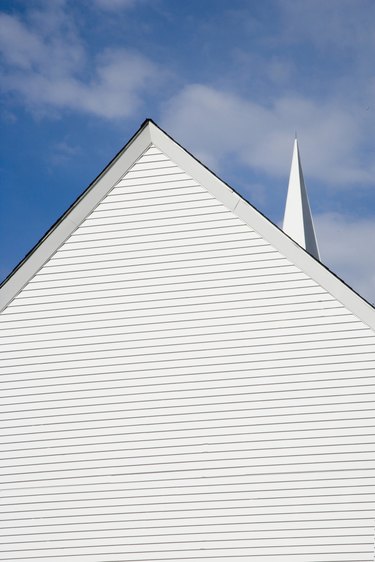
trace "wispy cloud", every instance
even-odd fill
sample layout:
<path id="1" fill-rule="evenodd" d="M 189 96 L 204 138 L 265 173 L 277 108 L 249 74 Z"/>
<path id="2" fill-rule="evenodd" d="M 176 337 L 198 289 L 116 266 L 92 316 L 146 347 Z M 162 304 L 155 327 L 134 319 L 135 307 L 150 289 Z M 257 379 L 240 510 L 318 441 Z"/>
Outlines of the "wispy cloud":
<path id="1" fill-rule="evenodd" d="M 138 52 L 124 48 L 108 48 L 98 55 L 90 54 L 75 27 L 73 19 L 65 13 L 63 3 L 58 2 L 52 7 L 28 12 L 26 21 L 12 15 L 0 14 L 0 52 L 3 69 L 1 88 L 3 92 L 19 100 L 32 110 L 43 114 L 56 109 L 78 111 L 109 119 L 127 117 L 141 106 L 143 95 L 151 85 L 155 85 L 163 74 L 153 62 Z"/>
<path id="2" fill-rule="evenodd" d="M 194 84 L 186 87 L 167 103 L 164 110 L 163 121 L 164 126 L 214 165 L 220 169 L 220 161 L 233 158 L 239 162 L 269 175 L 284 176 L 291 157 L 291 143 L 295 130 L 300 131 L 308 176 L 339 186 L 358 184 L 374 181 L 374 164 L 363 166 L 360 157 L 361 144 L 364 140 L 362 131 L 354 115 L 345 108 L 334 102 L 321 102 L 295 95 L 286 95 L 276 98 L 272 103 L 262 104 L 229 92 L 198 84 Z"/>
<path id="3" fill-rule="evenodd" d="M 348 48 L 355 55 L 361 52 L 363 46 L 367 48 L 370 44 L 375 45 L 375 33 L 374 29 L 375 5 L 372 0 L 329 0 L 305 0 L 298 2 L 291 0 L 278 0 L 279 13 L 282 19 L 280 27 L 280 35 L 291 43 L 302 42 L 309 42 L 319 49 L 325 51 L 328 47 L 339 53 Z"/>
<path id="4" fill-rule="evenodd" d="M 373 105 L 375 71 L 373 61 L 373 55 L 375 48 L 375 3 L 371 0 L 305 0 L 298 2 L 291 0 L 278 0 L 280 19 L 279 31 L 276 40 L 282 52 L 286 46 L 292 54 L 299 63 L 301 87 L 308 86 L 315 95 L 319 92 L 324 98 L 328 93 L 337 100 L 350 100 L 360 108 L 361 104 L 365 107 Z M 310 73 L 312 59 L 316 59 L 314 67 Z M 363 117 L 358 111 L 357 119 Z"/>
<path id="5" fill-rule="evenodd" d="M 102 10 L 107 11 L 114 11 L 124 9 L 130 9 L 135 7 L 141 3 L 143 3 L 148 0 L 92 0 L 91 4 Z"/>
<path id="6" fill-rule="evenodd" d="M 50 163 L 54 165 L 63 165 L 69 162 L 80 154 L 81 150 L 78 146 L 73 145 L 66 140 L 62 140 L 54 144 L 51 148 L 51 154 L 49 158 Z"/>
<path id="7" fill-rule="evenodd" d="M 375 221 L 352 217 L 336 213 L 325 213 L 315 217 L 315 223 L 322 256 L 322 261 L 370 302 L 375 304 L 375 261 L 369 258 L 369 241 L 375 240 Z"/>

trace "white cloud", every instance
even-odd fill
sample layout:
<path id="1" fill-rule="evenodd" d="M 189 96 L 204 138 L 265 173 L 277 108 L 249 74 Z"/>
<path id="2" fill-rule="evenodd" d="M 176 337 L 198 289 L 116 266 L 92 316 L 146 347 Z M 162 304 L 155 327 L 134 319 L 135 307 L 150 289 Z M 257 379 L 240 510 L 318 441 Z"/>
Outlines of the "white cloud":
<path id="1" fill-rule="evenodd" d="M 141 93 L 143 93 L 157 81 L 160 75 L 156 65 L 140 54 L 123 50 L 107 50 L 98 60 L 96 76 L 92 82 L 81 86 L 86 99 L 81 105 L 81 109 L 85 109 L 95 114 L 111 118 L 130 115 L 141 103 Z"/>
<path id="2" fill-rule="evenodd" d="M 34 111 L 45 113 L 50 110 L 65 109 L 78 111 L 110 119 L 129 116 L 141 105 L 143 95 L 151 85 L 157 83 L 162 74 L 154 63 L 139 53 L 125 49 L 108 49 L 96 57 L 90 57 L 74 27 L 74 23 L 61 9 L 61 5 L 56 4 L 59 9 L 58 18 L 55 12 L 46 10 L 30 12 L 28 22 L 6 14 L 0 14 L 0 52 L 3 64 L 3 75 L 0 87 L 4 93 L 17 98 Z"/>
<path id="3" fill-rule="evenodd" d="M 216 169 L 220 168 L 220 160 L 232 158 L 236 161 L 267 174 L 276 176 L 287 175 L 291 156 L 294 131 L 298 130 L 304 163 L 304 171 L 309 178 L 316 178 L 330 184 L 341 186 L 374 182 L 374 164 L 363 166 L 360 160 L 360 150 L 363 137 L 357 119 L 345 108 L 334 102 L 322 103 L 298 96 L 287 95 L 277 98 L 274 102 L 262 105 L 229 92 L 198 84 L 194 84 L 186 87 L 165 105 L 162 122 L 164 126 L 202 157 L 209 161 Z"/>
<path id="4" fill-rule="evenodd" d="M 358 219 L 335 213 L 320 214 L 314 218 L 322 261 L 327 266 L 371 303 L 375 303 L 375 262 L 372 258 L 371 244 L 375 237 L 375 224 L 373 220 L 365 219 Z"/>
<path id="5" fill-rule="evenodd" d="M 47 58 L 43 45 L 38 36 L 30 32 L 19 20 L 12 16 L 5 14 L 0 14 L 0 48 L 3 58 L 7 64 L 26 70 L 31 68 L 35 60 L 41 61 Z"/>
<path id="6" fill-rule="evenodd" d="M 5 76 L 12 72 L 21 71 L 44 74 L 52 77 L 80 71 L 85 60 L 85 54 L 83 45 L 76 31 L 74 23 L 65 10 L 63 1 L 56 0 L 56 2 L 43 4 L 42 8 L 29 11 L 25 20 L 20 19 L 15 16 L 0 12 L 0 55 L 5 68 Z"/>

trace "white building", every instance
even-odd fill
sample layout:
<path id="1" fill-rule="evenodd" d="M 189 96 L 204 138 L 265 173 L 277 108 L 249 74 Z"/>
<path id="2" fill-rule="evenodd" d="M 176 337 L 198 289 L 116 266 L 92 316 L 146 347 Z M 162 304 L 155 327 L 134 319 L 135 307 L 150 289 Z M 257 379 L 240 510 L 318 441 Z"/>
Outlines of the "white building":
<path id="1" fill-rule="evenodd" d="M 1 462 L 0 559 L 4 562 L 369 562 L 374 560 L 375 476 L 374 397 L 375 379 L 375 312 L 372 307 L 151 122 L 147 122 L 15 271 L 1 288 Z M 315 239 L 296 151 L 288 209 L 301 197 L 293 215 L 298 226 L 294 237 L 313 254 Z M 287 210 L 284 230 L 294 227 Z"/>

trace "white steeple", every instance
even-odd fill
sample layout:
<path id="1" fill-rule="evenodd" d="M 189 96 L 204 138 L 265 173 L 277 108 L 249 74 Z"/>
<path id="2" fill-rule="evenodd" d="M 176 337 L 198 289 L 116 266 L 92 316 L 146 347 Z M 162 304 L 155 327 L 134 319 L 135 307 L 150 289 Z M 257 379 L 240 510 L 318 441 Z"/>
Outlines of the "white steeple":
<path id="1" fill-rule="evenodd" d="M 303 176 L 297 138 L 295 138 L 292 162 L 289 180 L 288 191 L 283 224 L 283 231 L 287 234 L 315 258 L 320 260 L 319 252 L 309 202 Z"/>

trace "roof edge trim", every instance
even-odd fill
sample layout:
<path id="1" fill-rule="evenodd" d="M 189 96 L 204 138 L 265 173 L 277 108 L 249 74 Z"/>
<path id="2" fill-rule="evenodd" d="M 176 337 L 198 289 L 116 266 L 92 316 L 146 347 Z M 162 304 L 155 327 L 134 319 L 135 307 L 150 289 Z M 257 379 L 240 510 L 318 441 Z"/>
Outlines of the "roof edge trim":
<path id="1" fill-rule="evenodd" d="M 131 138 L 102 171 L 53 225 L 12 271 L 3 282 L 0 287 L 0 313 L 13 300 L 30 280 L 51 257 L 82 222 L 96 207 L 120 178 L 134 163 L 139 157 L 151 144 L 150 130 L 149 125 L 152 121 L 147 118 Z"/>

